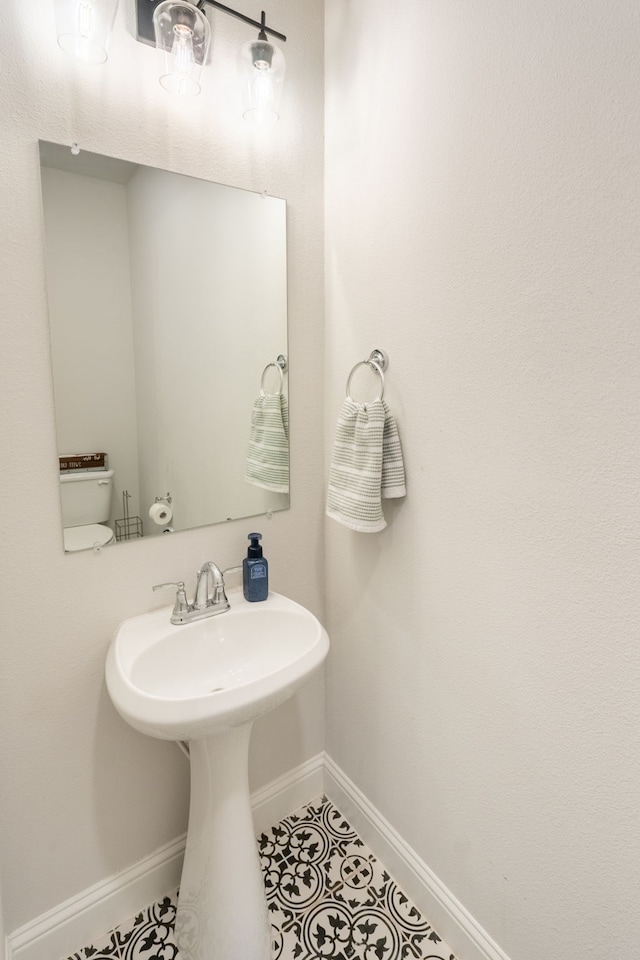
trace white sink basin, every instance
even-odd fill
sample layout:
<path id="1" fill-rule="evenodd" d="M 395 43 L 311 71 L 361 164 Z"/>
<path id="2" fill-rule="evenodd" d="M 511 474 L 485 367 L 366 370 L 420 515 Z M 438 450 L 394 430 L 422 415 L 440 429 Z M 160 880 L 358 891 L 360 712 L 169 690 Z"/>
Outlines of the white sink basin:
<path id="1" fill-rule="evenodd" d="M 224 730 L 251 722 L 288 698 L 323 662 L 330 647 L 327 633 L 317 619 L 302 606 L 279 594 L 271 593 L 266 601 L 249 604 L 240 593 L 231 593 L 231 610 L 206 619 L 178 626 L 169 623 L 170 608 L 165 608 L 124 621 L 120 626 L 108 652 L 106 671 L 107 686 L 116 709 L 129 724 L 143 733 L 163 739 L 188 740 L 207 738 Z"/>

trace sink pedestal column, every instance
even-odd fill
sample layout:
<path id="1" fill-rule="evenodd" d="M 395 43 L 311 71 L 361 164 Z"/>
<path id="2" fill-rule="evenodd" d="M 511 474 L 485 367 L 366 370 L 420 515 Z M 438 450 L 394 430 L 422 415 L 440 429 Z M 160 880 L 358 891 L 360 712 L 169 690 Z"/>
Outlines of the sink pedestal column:
<path id="1" fill-rule="evenodd" d="M 264 886 L 252 818 L 248 778 L 248 750 L 252 723 L 248 723 L 203 740 L 190 740 L 191 792 L 188 833 L 176 918 L 176 937 L 180 960 L 271 960 L 271 936 Z"/>

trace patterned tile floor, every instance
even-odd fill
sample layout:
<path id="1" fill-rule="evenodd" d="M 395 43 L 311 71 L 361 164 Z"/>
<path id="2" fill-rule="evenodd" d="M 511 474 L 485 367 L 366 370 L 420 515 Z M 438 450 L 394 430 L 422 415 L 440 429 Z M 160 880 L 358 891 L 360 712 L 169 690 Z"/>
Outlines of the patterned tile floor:
<path id="1" fill-rule="evenodd" d="M 272 960 L 456 960 L 449 948 L 402 892 L 333 804 L 325 798 L 320 798 L 290 816 L 260 836 L 258 840 L 273 933 Z M 109 933 L 103 943 L 87 946 L 66 960 L 179 960 L 173 933 L 177 896 L 174 892 Z"/>

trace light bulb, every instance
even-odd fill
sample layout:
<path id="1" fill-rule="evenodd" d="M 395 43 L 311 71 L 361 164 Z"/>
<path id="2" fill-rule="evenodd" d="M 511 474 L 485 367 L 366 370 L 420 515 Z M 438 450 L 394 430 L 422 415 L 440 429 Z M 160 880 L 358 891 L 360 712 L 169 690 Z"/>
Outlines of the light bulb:
<path id="1" fill-rule="evenodd" d="M 251 114 L 248 118 L 259 124 L 268 124 L 276 121 L 278 116 L 273 107 L 274 92 L 270 69 L 256 65 L 251 83 L 250 94 L 251 107 L 244 115 Z"/>
<path id="2" fill-rule="evenodd" d="M 166 88 L 180 95 L 188 95 L 189 73 L 195 63 L 193 44 L 193 31 L 187 26 L 183 24 L 177 24 L 173 27 L 174 39 L 171 53 L 172 69 L 169 77 L 163 77 L 160 82 Z M 170 84 L 163 82 L 170 79 Z"/>
<path id="3" fill-rule="evenodd" d="M 90 38 L 94 23 L 94 12 L 90 3 L 86 2 L 80 2 L 77 6 L 76 16 L 77 30 L 78 36 L 84 39 Z"/>

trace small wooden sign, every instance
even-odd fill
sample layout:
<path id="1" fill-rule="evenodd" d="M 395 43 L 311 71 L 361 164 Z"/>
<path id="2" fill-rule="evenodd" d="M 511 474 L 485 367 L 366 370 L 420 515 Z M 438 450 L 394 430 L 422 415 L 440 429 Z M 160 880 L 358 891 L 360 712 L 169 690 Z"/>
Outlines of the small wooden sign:
<path id="1" fill-rule="evenodd" d="M 77 470 L 99 470 L 108 468 L 108 458 L 106 452 L 98 453 L 84 454 L 64 456 L 59 458 L 60 472 L 67 472 Z"/>

